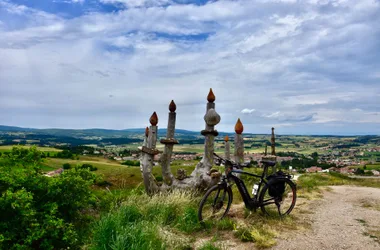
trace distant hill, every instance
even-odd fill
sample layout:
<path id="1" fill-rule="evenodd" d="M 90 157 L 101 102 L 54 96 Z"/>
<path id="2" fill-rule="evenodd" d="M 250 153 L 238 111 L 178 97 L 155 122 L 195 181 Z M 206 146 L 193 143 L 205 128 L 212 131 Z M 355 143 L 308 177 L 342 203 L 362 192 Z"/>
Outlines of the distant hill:
<path id="1" fill-rule="evenodd" d="M 143 135 L 145 132 L 145 128 L 135 128 L 119 130 L 105 129 L 94 128 L 88 129 L 66 129 L 52 128 L 44 129 L 26 128 L 11 126 L 0 125 L 0 132 L 32 132 L 38 134 L 42 134 L 60 136 L 84 137 L 87 136 L 107 136 L 116 137 L 120 136 Z M 176 134 L 189 135 L 197 136 L 200 135 L 200 132 L 191 131 L 180 129 L 176 129 Z M 158 132 L 159 136 L 166 136 L 166 129 L 159 129 Z"/>
<path id="2" fill-rule="evenodd" d="M 29 144 L 34 144 L 42 146 L 53 146 L 72 145 L 70 146 L 93 144 L 102 146 L 111 145 L 124 145 L 134 143 L 142 143 L 145 132 L 145 128 L 135 128 L 119 130 L 93 128 L 91 129 L 61 129 L 57 128 L 45 129 L 25 128 L 13 126 L 8 126 L 0 125 L 0 145 Z M 329 140 L 336 138 L 343 141 L 339 142 L 339 147 L 344 147 L 346 148 L 360 145 L 361 144 L 367 144 L 380 145 L 380 136 L 348 136 L 344 137 L 340 136 L 320 136 L 276 135 L 277 141 L 287 144 L 295 144 L 304 143 L 305 138 L 319 138 L 318 140 L 323 141 L 323 145 L 328 146 L 330 142 L 322 140 L 329 137 Z M 176 129 L 175 138 L 182 144 L 203 144 L 204 138 L 199 131 L 192 131 L 180 129 Z M 244 137 L 250 146 L 261 146 L 265 143 L 270 143 L 270 135 L 244 133 Z M 234 133 L 219 132 L 219 135 L 215 141 L 222 141 L 226 134 L 233 141 Z M 167 129 L 163 128 L 158 130 L 158 137 L 162 138 L 166 137 Z M 346 137 L 349 141 L 344 141 Z"/>

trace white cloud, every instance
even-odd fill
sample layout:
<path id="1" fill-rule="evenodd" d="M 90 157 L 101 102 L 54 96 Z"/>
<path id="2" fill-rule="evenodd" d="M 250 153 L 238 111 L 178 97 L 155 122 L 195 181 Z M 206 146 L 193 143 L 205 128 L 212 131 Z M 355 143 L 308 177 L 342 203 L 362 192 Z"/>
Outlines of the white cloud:
<path id="1" fill-rule="evenodd" d="M 345 129 L 372 129 L 380 123 L 379 116 L 374 114 L 380 109 L 378 102 L 380 91 L 378 87 L 379 49 L 378 43 L 380 31 L 378 24 L 380 7 L 378 2 L 362 1 L 333 2 L 338 6 L 332 7 L 323 2 L 253 1 L 216 1 L 200 6 L 189 4 L 171 4 L 167 1 L 134 0 L 130 1 L 102 0 L 118 4 L 131 4 L 125 9 L 107 13 L 91 11 L 81 16 L 69 19 L 53 14 L 0 0 L 0 104 L 8 112 L 0 115 L 0 124 L 34 126 L 99 127 L 120 128 L 145 126 L 152 111 L 159 111 L 160 126 L 165 126 L 168 101 L 174 98 L 178 107 L 178 128 L 202 129 L 206 95 L 209 87 L 213 87 L 216 97 L 216 109 L 222 116 L 222 121 L 218 126 L 219 131 L 232 131 L 239 113 L 250 114 L 245 116 L 244 123 L 247 132 L 269 132 L 271 126 L 282 125 L 285 131 L 301 133 L 307 129 L 324 130 L 323 126 L 312 126 L 337 122 L 351 124 Z M 2 19 L 1 8 L 12 17 L 11 21 Z M 372 127 L 357 125 L 359 121 L 369 123 Z"/>
<path id="2" fill-rule="evenodd" d="M 109 4 L 122 4 L 129 8 L 140 7 L 145 7 L 160 6 L 172 3 L 172 1 L 168 0 L 100 0 L 101 2 Z"/>
<path id="3" fill-rule="evenodd" d="M 241 109 L 241 113 L 246 114 L 251 114 L 256 111 L 254 110 L 256 109 L 250 109 L 246 108 L 242 110 Z"/>

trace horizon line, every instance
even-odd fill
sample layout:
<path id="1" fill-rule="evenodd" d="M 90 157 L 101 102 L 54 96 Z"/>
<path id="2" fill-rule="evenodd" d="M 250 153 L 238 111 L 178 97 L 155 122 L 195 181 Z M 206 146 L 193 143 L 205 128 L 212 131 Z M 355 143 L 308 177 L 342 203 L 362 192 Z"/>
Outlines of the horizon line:
<path id="1" fill-rule="evenodd" d="M 144 130 L 145 128 L 142 127 L 138 128 L 128 128 L 120 129 L 98 128 L 77 128 L 79 129 L 71 128 L 58 128 L 56 127 L 40 128 L 24 127 L 8 125 L 4 125 L 0 124 L 0 127 L 9 127 L 22 129 L 43 130 L 107 130 L 116 131 L 135 130 L 140 129 Z M 276 135 L 287 136 L 332 136 L 341 137 L 348 136 L 346 137 L 363 136 L 380 136 L 379 134 L 366 134 L 362 133 L 352 134 L 319 134 L 297 134 L 291 133 L 287 134 L 275 133 Z M 252 135 L 269 135 L 272 133 L 249 133 L 251 132 L 244 133 L 243 131 L 243 134 Z M 196 133 L 199 131 L 190 130 L 186 129 L 176 128 L 176 130 L 180 130 L 192 132 Z M 229 132 L 221 131 L 218 133 L 233 134 L 236 132 Z M 157 130 L 165 130 L 168 128 L 160 128 Z"/>

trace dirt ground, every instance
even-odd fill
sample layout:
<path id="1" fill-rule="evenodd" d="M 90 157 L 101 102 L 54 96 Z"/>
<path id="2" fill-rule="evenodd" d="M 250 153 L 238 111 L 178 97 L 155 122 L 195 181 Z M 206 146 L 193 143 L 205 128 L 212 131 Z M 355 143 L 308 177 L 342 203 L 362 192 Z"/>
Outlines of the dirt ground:
<path id="1" fill-rule="evenodd" d="M 272 249 L 346 249 L 364 249 L 362 250 L 380 249 L 380 189 L 367 187 L 345 186 L 331 186 L 329 191 L 325 191 L 322 199 L 313 203 L 310 207 L 312 213 L 308 215 L 311 222 L 311 229 L 303 232 L 296 232 L 285 239 L 278 239 L 277 244 Z"/>

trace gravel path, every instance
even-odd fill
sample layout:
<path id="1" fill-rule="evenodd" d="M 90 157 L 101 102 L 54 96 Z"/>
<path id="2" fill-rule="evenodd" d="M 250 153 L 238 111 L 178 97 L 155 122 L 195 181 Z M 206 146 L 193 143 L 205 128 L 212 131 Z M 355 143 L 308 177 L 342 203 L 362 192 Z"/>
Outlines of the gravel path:
<path id="1" fill-rule="evenodd" d="M 324 192 L 324 198 L 312 207 L 315 213 L 310 215 L 312 223 L 311 230 L 299 233 L 294 237 L 286 239 L 279 239 L 277 244 L 273 249 L 341 249 L 361 249 L 365 250 L 380 249 L 379 239 L 380 229 L 380 189 L 376 188 L 349 186 L 332 186 L 330 191 Z"/>

